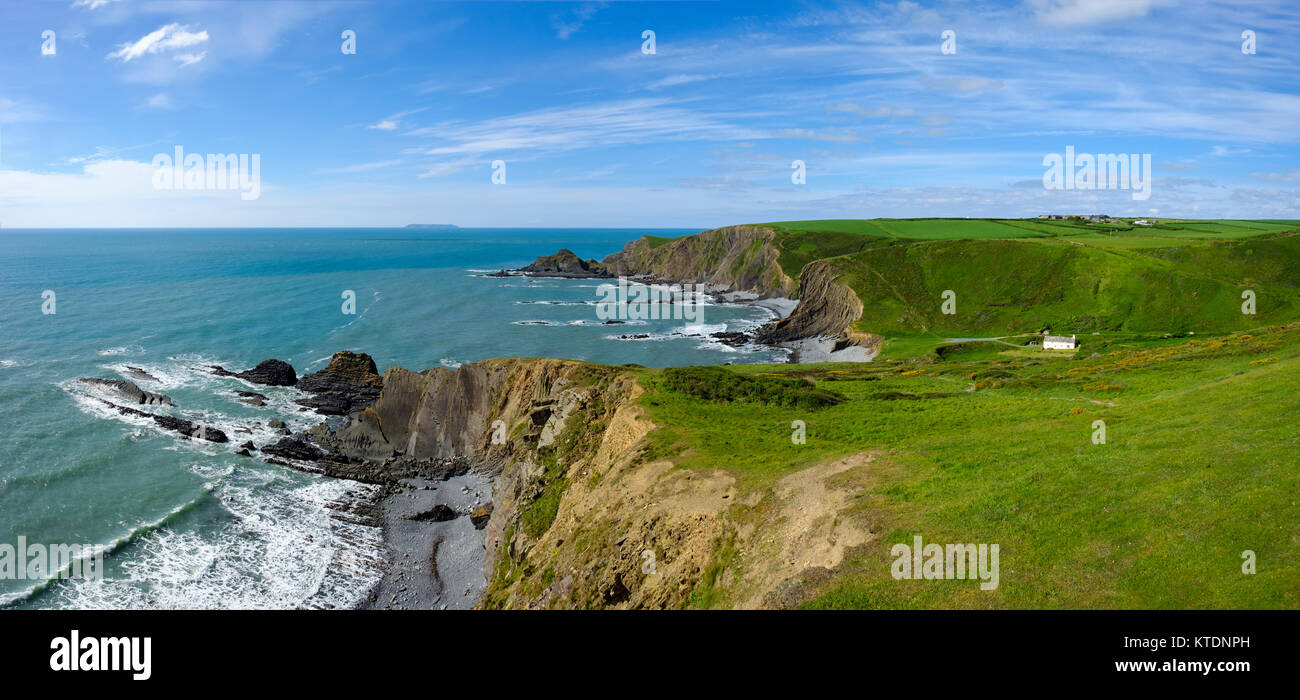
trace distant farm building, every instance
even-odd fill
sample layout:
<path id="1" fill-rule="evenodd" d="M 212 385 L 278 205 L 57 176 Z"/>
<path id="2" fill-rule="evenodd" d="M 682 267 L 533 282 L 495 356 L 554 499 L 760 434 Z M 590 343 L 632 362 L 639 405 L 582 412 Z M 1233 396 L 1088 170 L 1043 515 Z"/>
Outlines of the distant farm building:
<path id="1" fill-rule="evenodd" d="M 1049 214 L 1042 214 L 1037 217 L 1041 219 L 1056 220 L 1077 219 L 1090 222 L 1104 222 L 1109 221 L 1111 217 L 1104 214 L 1075 214 L 1071 215 Z"/>
<path id="2" fill-rule="evenodd" d="M 1068 337 L 1062 336 L 1044 335 L 1042 344 L 1043 350 L 1072 350 L 1078 348 L 1078 344 L 1075 334 Z"/>

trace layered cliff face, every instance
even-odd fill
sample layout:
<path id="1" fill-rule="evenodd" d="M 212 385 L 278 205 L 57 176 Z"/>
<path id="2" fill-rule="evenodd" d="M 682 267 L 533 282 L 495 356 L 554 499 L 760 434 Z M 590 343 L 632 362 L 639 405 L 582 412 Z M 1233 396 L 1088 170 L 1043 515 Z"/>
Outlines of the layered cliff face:
<path id="1" fill-rule="evenodd" d="M 686 472 L 673 472 L 671 462 L 643 463 L 644 437 L 653 427 L 634 400 L 642 393 L 635 370 L 559 360 L 502 359 L 468 363 L 455 370 L 437 369 L 420 372 L 389 368 L 379 400 L 340 429 L 336 438 L 359 456 L 397 453 L 419 459 L 461 456 L 494 474 L 491 516 L 485 528 L 485 574 L 490 586 L 481 606 L 514 608 L 616 606 L 681 607 L 707 565 L 724 528 L 720 513 L 728 503 L 729 477 L 700 478 Z M 660 562 L 650 588 L 642 591 L 643 552 L 655 547 L 666 553 L 670 542 L 673 554 Z"/>
<path id="2" fill-rule="evenodd" d="M 778 344 L 813 338 L 835 338 L 834 351 L 841 351 L 849 347 L 864 347 L 873 354 L 878 351 L 881 340 L 879 336 L 854 331 L 850 328 L 863 314 L 863 304 L 851 288 L 838 282 L 834 267 L 828 261 L 815 261 L 805 266 L 800 276 L 800 302 L 789 316 L 760 330 L 758 337 L 759 342 Z"/>
<path id="3" fill-rule="evenodd" d="M 796 284 L 782 269 L 778 262 L 779 251 L 774 244 L 776 232 L 766 227 L 745 225 L 720 228 L 661 243 L 645 237 L 628 243 L 622 251 L 606 257 L 602 265 L 614 276 L 646 276 L 657 280 L 712 285 L 731 291 L 753 292 L 762 296 L 794 296 Z"/>
<path id="4" fill-rule="evenodd" d="M 715 605 L 721 601 L 701 599 L 701 591 L 726 591 L 722 605 L 762 607 L 790 605 L 800 599 L 790 586 L 812 567 L 829 571 L 839 564 L 846 549 L 865 540 L 864 531 L 841 515 L 850 500 L 846 492 L 826 488 L 826 479 L 862 464 L 845 462 L 757 492 L 744 490 L 726 469 L 681 469 L 670 455 L 652 455 L 649 436 L 656 428 L 639 399 L 658 375 L 651 370 L 544 359 L 500 359 L 417 373 L 395 367 L 386 372 L 383 392 L 374 406 L 357 414 L 335 437 L 379 457 L 397 450 L 399 460 L 458 456 L 493 475 L 492 504 L 483 532 L 484 572 L 488 585 L 479 608 L 676 608 Z"/>

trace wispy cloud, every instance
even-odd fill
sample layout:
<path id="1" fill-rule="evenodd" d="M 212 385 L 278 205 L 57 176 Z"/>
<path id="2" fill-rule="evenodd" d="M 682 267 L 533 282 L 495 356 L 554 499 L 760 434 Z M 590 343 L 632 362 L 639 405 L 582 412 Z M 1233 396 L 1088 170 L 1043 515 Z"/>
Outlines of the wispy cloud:
<path id="1" fill-rule="evenodd" d="M 648 89 L 655 90 L 663 88 L 689 84 L 709 80 L 714 76 L 694 74 L 677 74 L 653 81 L 647 85 Z"/>
<path id="2" fill-rule="evenodd" d="M 878 106 L 867 108 L 856 104 L 842 103 L 829 105 L 828 109 L 832 112 L 850 113 L 869 118 L 902 117 L 910 116 L 916 113 L 914 109 L 885 106 Z"/>
<path id="3" fill-rule="evenodd" d="M 115 2 L 119 2 L 121 0 L 77 0 L 72 6 L 73 8 L 82 7 L 86 8 L 90 10 L 95 10 Z"/>
<path id="4" fill-rule="evenodd" d="M 128 62 L 147 55 L 168 51 L 172 51 L 197 45 L 208 41 L 209 37 L 206 31 L 191 32 L 189 27 L 172 22 L 146 35 L 136 41 L 119 44 L 119 50 L 106 55 L 108 59 L 117 59 Z M 201 60 L 202 56 L 194 61 Z"/>
<path id="5" fill-rule="evenodd" d="M 177 108 L 171 97 L 166 93 L 157 93 L 148 98 L 146 102 L 146 106 L 153 109 L 174 110 Z"/>
<path id="6" fill-rule="evenodd" d="M 399 112 L 389 116 L 372 125 L 368 125 L 366 128 L 371 130 L 388 131 L 394 131 L 398 129 L 402 119 L 411 115 L 426 111 L 428 107 L 424 107 L 415 109 Z"/>
<path id="7" fill-rule="evenodd" d="M 492 118 L 473 123 L 454 121 L 412 130 L 409 135 L 437 137 L 439 144 L 411 150 L 428 155 L 483 154 L 525 150 L 540 152 L 554 152 L 628 144 L 701 140 L 739 140 L 764 137 L 765 132 L 732 124 L 718 116 L 681 107 L 666 99 L 645 98 L 539 110 L 505 117 Z"/>
<path id="8" fill-rule="evenodd" d="M 391 160 L 376 161 L 322 170 L 321 172 L 329 174 L 341 174 L 371 171 L 402 164 L 404 161 L 400 159 L 395 159 Z"/>
<path id="9" fill-rule="evenodd" d="M 1251 173 L 1251 177 L 1263 180 L 1277 182 L 1295 182 L 1300 181 L 1300 169 L 1292 169 L 1285 173 L 1275 172 L 1263 173 L 1259 172 Z"/>
<path id="10" fill-rule="evenodd" d="M 1029 0 L 1027 4 L 1041 22 L 1055 26 L 1074 26 L 1121 20 L 1146 16 L 1150 10 L 1163 4 L 1169 3 L 1158 0 Z"/>
<path id="11" fill-rule="evenodd" d="M 586 21 L 592 17 L 603 5 L 592 3 L 586 3 L 570 10 L 563 14 L 554 15 L 552 19 L 552 25 L 556 32 L 557 39 L 566 40 L 576 33 L 581 30 Z"/>
<path id="12" fill-rule="evenodd" d="M 180 67 L 183 67 L 195 64 L 203 60 L 206 56 L 208 52 L 204 51 L 196 54 L 192 53 L 178 54 L 172 57 L 178 62 Z"/>

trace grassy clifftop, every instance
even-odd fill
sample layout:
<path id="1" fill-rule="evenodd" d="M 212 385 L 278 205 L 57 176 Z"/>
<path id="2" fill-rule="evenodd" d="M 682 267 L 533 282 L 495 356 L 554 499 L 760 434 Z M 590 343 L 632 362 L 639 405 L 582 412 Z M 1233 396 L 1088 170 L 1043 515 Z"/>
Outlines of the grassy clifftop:
<path id="1" fill-rule="evenodd" d="M 764 224 L 774 232 L 773 243 L 785 273 L 794 276 L 810 262 L 823 259 L 835 269 L 836 281 L 851 288 L 865 307 L 854 329 L 893 338 L 895 347 L 926 346 L 919 338 L 991 337 L 1037 332 L 1046 327 L 1064 333 L 1146 332 L 1151 333 L 1224 332 L 1300 319 L 1300 221 L 1168 221 L 1145 226 L 1126 219 L 1094 223 L 1079 219 L 1051 220 L 920 219 L 916 220 L 830 220 Z M 1243 291 L 1255 295 L 1256 314 L 1242 313 Z M 955 294 L 955 313 L 943 313 L 944 292 Z"/>
<path id="2" fill-rule="evenodd" d="M 1300 407 L 1300 323 L 1214 337 L 1119 344 L 1094 359 L 1002 347 L 901 362 L 806 366 L 737 366 L 727 371 L 765 379 L 799 378 L 844 400 L 814 408 L 749 401 L 712 400 L 659 385 L 642 399 L 659 429 L 650 435 L 654 455 L 671 455 L 682 470 L 725 470 L 741 491 L 727 517 L 744 540 L 692 600 L 723 606 L 752 604 L 748 581 L 768 575 L 771 559 L 786 556 L 779 543 L 797 534 L 781 527 L 800 479 L 818 479 L 823 486 L 816 517 L 799 527 L 807 535 L 782 563 L 793 588 L 766 603 L 843 608 L 1239 608 L 1299 606 L 1300 519 L 1297 439 L 1287 417 Z M 929 542 L 998 543 L 1001 549 L 1001 585 L 985 592 L 970 580 L 900 581 L 890 576 L 891 546 L 917 535 Z M 1244 574 L 1241 568 L 1247 549 L 1258 558 L 1258 574 Z M 792 441 L 792 422 L 804 423 L 806 442 Z M 828 557 L 828 542 L 859 541 Z M 1097 443 L 1097 420 L 1105 422 L 1105 442 Z"/>
<path id="3" fill-rule="evenodd" d="M 1168 222 L 1147 228 L 1133 223 L 1019 220 L 881 220 L 732 227 L 681 239 L 641 239 L 614 260 L 645 273 L 750 286 L 798 276 L 813 307 L 841 312 L 853 304 L 826 304 L 828 289 L 863 301 L 855 329 L 888 336 L 884 355 L 870 363 L 693 368 L 569 367 L 565 385 L 549 375 L 529 386 L 531 412 L 508 412 L 516 489 L 493 520 L 495 563 L 485 607 L 1138 608 L 1294 608 L 1300 606 L 1299 444 L 1290 418 L 1300 407 L 1300 240 L 1296 222 Z M 893 547 L 919 536 L 929 543 L 998 544 L 1001 554 L 998 585 L 989 591 L 970 579 L 895 579 Z M 1081 335 L 1079 352 L 1026 348 L 1015 335 L 1043 329 Z M 541 451 L 517 426 L 537 425 L 543 405 L 556 447 Z M 1254 291 L 1258 313 L 1242 314 L 1243 290 Z M 945 289 L 956 293 L 956 314 L 941 309 Z"/>
<path id="4" fill-rule="evenodd" d="M 530 442 L 518 426 L 537 426 L 531 414 L 506 412 L 515 465 L 492 525 L 495 561 L 484 607 L 1143 608 L 1294 608 L 1300 605 L 1300 518 L 1297 437 L 1288 417 L 1300 409 L 1300 322 L 1211 337 L 1117 341 L 1093 358 L 975 343 L 908 361 L 813 365 L 758 365 L 657 370 L 567 363 L 569 383 L 548 380 L 525 392 L 552 417 L 569 416 L 551 444 Z M 892 577 L 893 546 L 917 536 L 931 543 L 990 543 L 1001 547 L 997 588 L 984 591 L 975 579 L 901 580 Z M 1256 573 L 1241 570 L 1246 552 L 1255 558 Z"/>

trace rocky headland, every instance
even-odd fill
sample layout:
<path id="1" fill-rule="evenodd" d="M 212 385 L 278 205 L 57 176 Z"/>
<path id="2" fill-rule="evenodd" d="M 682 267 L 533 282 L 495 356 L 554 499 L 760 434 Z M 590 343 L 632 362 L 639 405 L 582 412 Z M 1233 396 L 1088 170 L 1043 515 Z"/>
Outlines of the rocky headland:
<path id="1" fill-rule="evenodd" d="M 806 264 L 795 281 L 782 269 L 776 232 L 764 226 L 744 225 L 716 229 L 667 241 L 642 236 L 600 262 L 582 259 L 567 249 L 537 259 L 534 263 L 514 271 L 497 273 L 544 277 L 621 277 L 648 284 L 697 284 L 731 302 L 752 303 L 776 312 L 776 320 L 743 340 L 731 336 L 721 341 L 736 347 L 750 341 L 791 349 L 791 362 L 869 361 L 880 351 L 881 337 L 853 330 L 853 325 L 862 315 L 863 305 L 851 288 L 836 281 L 835 269 L 824 260 Z M 786 300 L 797 302 L 792 310 L 769 302 Z"/>

